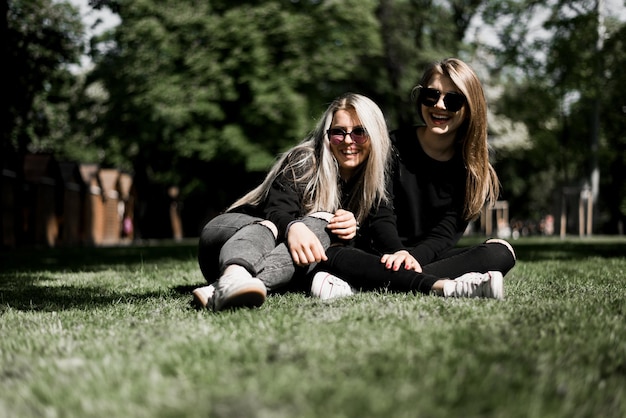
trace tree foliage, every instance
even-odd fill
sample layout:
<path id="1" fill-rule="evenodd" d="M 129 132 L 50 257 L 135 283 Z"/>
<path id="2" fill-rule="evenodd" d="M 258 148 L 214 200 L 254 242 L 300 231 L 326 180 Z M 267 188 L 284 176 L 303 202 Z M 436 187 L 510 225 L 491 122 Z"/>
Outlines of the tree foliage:
<path id="1" fill-rule="evenodd" d="M 591 172 L 595 163 L 599 161 L 601 173 L 608 174 L 616 159 L 623 160 L 623 155 L 613 153 L 607 145 L 624 135 L 624 110 L 612 106 L 606 87 L 619 81 L 619 62 L 623 62 L 624 52 L 617 47 L 624 24 L 604 10 L 598 11 L 597 3 L 583 0 L 538 2 L 533 0 L 491 1 L 485 9 L 484 21 L 497 26 L 500 44 L 494 49 L 492 71 L 507 88 L 497 107 L 497 111 L 528 126 L 532 139 L 533 149 L 503 152 L 498 170 L 502 175 L 504 184 L 519 186 L 508 195 L 516 207 L 525 209 L 518 212 L 520 216 L 537 219 L 545 214 L 558 212 L 563 187 L 580 187 L 589 182 Z M 613 176 L 602 176 L 601 191 L 605 198 L 616 193 L 623 196 L 620 183 Z M 624 213 L 620 215 L 611 201 L 603 198 L 601 203 L 612 213 L 607 230 L 614 232 Z M 609 120 L 617 121 L 621 128 L 612 129 Z M 599 131 L 600 147 L 593 147 Z M 600 18 L 607 24 L 603 33 Z"/>
<path id="2" fill-rule="evenodd" d="M 390 127 L 414 119 L 413 108 L 408 101 L 410 88 L 415 85 L 426 63 L 444 56 L 455 55 L 463 36 L 462 30 L 445 31 L 445 36 L 434 29 L 439 25 L 455 28 L 455 22 L 468 18 L 472 14 L 459 12 L 461 1 L 454 8 L 434 1 L 415 0 L 275 1 L 200 2 L 190 0 L 157 2 L 151 0 L 106 2 L 102 0 L 96 6 L 114 9 L 122 21 L 119 27 L 95 40 L 92 56 L 96 69 L 90 73 L 87 83 L 101 83 L 108 94 L 107 99 L 93 101 L 103 116 L 99 121 L 100 147 L 106 153 L 104 162 L 127 167 L 144 180 L 183 185 L 183 195 L 206 191 L 206 165 L 238 167 L 243 170 L 262 172 L 272 163 L 276 155 L 304 136 L 330 101 L 344 91 L 355 91 L 368 95 L 378 102 L 388 115 Z"/>
<path id="3" fill-rule="evenodd" d="M 214 10 L 209 3 L 192 1 L 156 3 L 149 1 L 131 1 L 120 4 L 118 9 L 123 23 L 113 34 L 114 48 L 94 57 L 97 67 L 90 80 L 101 80 L 109 94 L 104 121 L 103 148 L 108 150 L 110 141 L 120 144 L 122 154 L 132 159 L 137 170 L 142 164 L 176 182 L 177 165 L 188 159 L 198 159 L 206 161 L 224 160 L 234 164 L 243 163 L 248 170 L 265 169 L 278 153 L 311 128 L 310 120 L 336 93 L 337 85 L 347 86 L 363 64 L 355 46 L 366 43 L 370 55 L 380 55 L 380 45 L 376 43 L 376 22 L 367 11 L 374 3 L 355 2 L 323 4 L 304 13 L 276 2 L 261 2 Z M 324 15 L 349 16 L 343 8 L 355 8 L 349 19 L 323 20 Z"/>
<path id="4" fill-rule="evenodd" d="M 459 30 L 435 32 L 438 21 L 449 27 L 470 15 L 460 2 L 450 9 L 431 1 L 351 1 L 339 2 L 296 1 L 218 2 L 213 5 L 190 1 L 155 3 L 151 1 L 114 2 L 123 24 L 104 42 L 111 42 L 115 47 L 93 57 L 97 66 L 91 80 L 102 80 L 110 96 L 105 124 L 109 129 L 103 136 L 108 141 L 124 141 L 127 155 L 163 150 L 178 156 L 214 160 L 222 158 L 232 162 L 244 161 L 248 169 L 265 169 L 276 153 L 291 144 L 311 126 L 311 121 L 333 97 L 347 90 L 357 90 L 373 96 L 399 120 L 412 118 L 406 99 L 426 63 L 443 55 L 454 55 L 463 35 Z M 428 16 L 434 10 L 439 17 Z M 400 105 L 394 100 L 404 97 Z"/>
<path id="5" fill-rule="evenodd" d="M 625 217 L 625 103 L 620 91 L 624 83 L 624 23 L 607 14 L 600 44 L 598 36 L 598 13 L 594 3 L 583 0 L 341 0 L 221 0 L 206 2 L 191 0 L 89 0 L 93 8 L 107 9 L 119 16 L 120 25 L 90 39 L 89 54 L 94 66 L 83 74 L 70 71 L 85 49 L 82 26 L 77 10 L 66 2 L 46 0 L 14 0 L 6 3 L 5 48 L 9 72 L 3 122 L 3 151 L 20 154 L 29 151 L 49 151 L 65 158 L 99 163 L 132 171 L 138 183 L 181 186 L 183 198 L 197 198 L 204 206 L 207 193 L 222 207 L 239 191 L 215 185 L 214 176 L 229 177 L 236 172 L 262 173 L 279 153 L 303 137 L 326 106 L 338 94 L 351 90 L 370 96 L 382 106 L 391 127 L 417 121 L 409 94 L 428 62 L 455 55 L 473 64 L 488 89 L 492 114 L 491 132 L 494 137 L 529 137 L 524 146 L 496 146 L 495 161 L 513 216 L 536 219 L 555 210 L 562 187 L 587 180 L 593 155 L 602 170 L 602 200 L 610 225 Z M 472 37 L 475 29 L 490 28 L 498 42 L 487 47 Z M 600 132 L 597 152 L 591 152 L 590 139 L 596 130 Z"/>
<path id="6" fill-rule="evenodd" d="M 5 2 L 6 12 L 3 16 L 4 78 L 2 120 L 2 147 L 4 155 L 32 151 L 55 149 L 60 141 L 58 129 L 67 126 L 68 119 L 63 115 L 64 104 L 68 102 L 74 78 L 67 67 L 72 64 L 78 64 L 84 50 L 82 39 L 84 29 L 79 15 L 76 9 L 67 3 L 57 3 L 50 0 L 13 0 Z"/>

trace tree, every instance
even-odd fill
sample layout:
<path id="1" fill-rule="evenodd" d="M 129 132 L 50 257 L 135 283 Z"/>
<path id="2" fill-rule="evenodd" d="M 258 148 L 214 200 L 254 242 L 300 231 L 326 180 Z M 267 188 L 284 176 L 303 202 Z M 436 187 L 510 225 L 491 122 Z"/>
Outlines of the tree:
<path id="1" fill-rule="evenodd" d="M 520 215 L 537 219 L 544 214 L 554 211 L 554 200 L 549 196 L 559 197 L 562 187 L 589 183 L 591 158 L 595 154 L 589 143 L 594 134 L 592 116 L 596 113 L 597 97 L 604 98 L 606 80 L 603 75 L 614 78 L 619 73 L 617 64 L 606 60 L 611 54 L 598 50 L 598 9 L 594 3 L 585 1 L 555 1 L 545 2 L 508 0 L 489 3 L 482 16 L 488 24 L 497 24 L 500 44 L 492 53 L 497 59 L 492 69 L 509 88 L 497 106 L 498 112 L 526 124 L 533 140 L 533 148 L 513 156 L 505 156 L 499 171 L 504 174 L 503 184 L 519 183 L 518 173 L 528 173 L 525 181 L 526 187 L 516 189 L 510 199 L 520 203 Z M 606 35 L 609 40 L 619 36 L 620 23 L 609 18 L 609 29 Z M 603 110 L 600 131 L 605 133 L 607 118 Z M 607 160 L 600 158 L 602 172 L 608 172 Z M 510 161 L 517 161 L 514 172 L 507 173 L 511 168 Z M 604 208 L 599 217 L 604 218 L 606 212 Z M 530 201 L 530 205 L 521 205 L 525 201 Z M 602 205 L 607 204 L 601 195 Z"/>
<path id="2" fill-rule="evenodd" d="M 91 2 L 96 7 L 107 7 L 119 14 L 122 23 L 113 31 L 95 40 L 91 53 L 96 66 L 86 84 L 101 83 L 108 97 L 90 102 L 103 114 L 96 129 L 105 164 L 132 169 L 138 182 L 182 185 L 183 199 L 194 194 L 207 194 L 208 173 L 221 172 L 226 167 L 249 172 L 263 172 L 278 154 L 303 136 L 329 100 L 346 91 L 357 91 L 375 99 L 387 114 L 391 127 L 415 118 L 409 94 L 426 63 L 457 53 L 469 21 L 481 2 L 477 0 L 443 2 L 407 0 L 290 1 L 237 1 L 201 3 L 190 1 L 100 1 Z M 233 197 L 229 195 L 219 199 L 222 205 Z M 454 28 L 442 32 L 439 27 Z"/>
<path id="3" fill-rule="evenodd" d="M 425 64 L 432 60 L 455 54 L 469 20 L 479 1 L 451 3 L 449 7 L 429 1 L 394 1 L 297 2 L 259 1 L 217 2 L 212 5 L 183 2 L 156 3 L 146 0 L 138 2 L 98 2 L 98 6 L 114 6 L 123 22 L 114 32 L 99 40 L 114 46 L 101 54 L 95 48 L 94 57 L 97 67 L 89 80 L 101 80 L 110 95 L 108 102 L 104 149 L 119 149 L 124 157 L 154 152 L 209 161 L 221 159 L 244 163 L 248 170 L 266 169 L 277 153 L 288 146 L 310 126 L 309 119 L 323 103 L 345 90 L 356 90 L 377 98 L 397 122 L 407 120 L 408 94 Z M 454 31 L 434 31 L 437 25 L 455 27 Z"/>
<path id="4" fill-rule="evenodd" d="M 24 131 L 22 144 L 74 159 L 87 160 L 133 172 L 137 186 L 159 184 L 164 188 L 173 184 L 181 186 L 183 200 L 191 196 L 218 196 L 214 208 L 221 208 L 246 186 L 233 183 L 216 190 L 213 177 L 235 172 L 247 172 L 256 177 L 268 167 L 277 154 L 303 136 L 329 101 L 347 90 L 369 95 L 383 107 L 391 127 L 415 121 L 414 104 L 409 102 L 409 93 L 427 63 L 449 56 L 468 55 L 464 40 L 471 21 L 485 0 L 361 0 L 331 1 L 295 0 L 288 2 L 276 0 L 218 1 L 89 0 L 93 8 L 108 8 L 120 17 L 121 25 L 91 40 L 89 53 L 96 67 L 87 74 L 60 73 L 49 92 L 32 100 L 24 109 L 38 107 L 46 122 L 36 131 Z M 78 30 L 62 32 L 70 39 L 81 39 Z M 77 61 L 83 46 L 62 62 Z"/>
<path id="5" fill-rule="evenodd" d="M 376 65 L 386 70 L 386 82 L 381 85 L 381 97 L 379 101 L 389 116 L 392 126 L 417 122 L 414 104 L 410 100 L 409 93 L 418 82 L 425 67 L 433 61 L 437 61 L 451 56 L 466 58 L 469 45 L 464 42 L 472 19 L 479 14 L 480 6 L 485 0 L 453 0 L 447 1 L 421 0 L 380 0 L 376 15 L 380 22 L 384 57 Z"/>
<path id="6" fill-rule="evenodd" d="M 626 221 L 626 99 L 623 93 L 623 87 L 626 83 L 626 74 L 622 69 L 626 67 L 626 25 L 622 24 L 615 28 L 609 27 L 610 36 L 604 44 L 604 55 L 605 71 L 603 75 L 604 85 L 600 92 L 604 134 L 603 141 L 600 151 L 599 160 L 605 163 L 606 170 L 602 173 L 604 181 L 601 193 L 608 208 L 608 226 L 605 232 L 624 234 L 624 225 Z"/>
<path id="7" fill-rule="evenodd" d="M 38 149 L 46 148 L 50 132 L 51 115 L 50 108 L 67 100 L 67 88 L 72 82 L 73 77 L 69 71 L 69 65 L 78 63 L 83 51 L 84 46 L 82 42 L 83 28 L 80 17 L 76 9 L 68 3 L 59 3 L 48 0 L 14 0 L 6 3 L 6 26 L 3 30 L 5 65 L 5 100 L 2 112 L 3 126 L 3 153 L 17 152 L 21 156 L 31 148 Z"/>
<path id="8" fill-rule="evenodd" d="M 268 167 L 277 154 L 303 136 L 312 125 L 311 119 L 317 116 L 334 96 L 353 86 L 369 57 L 381 55 L 375 20 L 371 19 L 374 2 L 343 2 L 327 4 L 312 2 L 286 4 L 278 1 L 206 3 L 187 1 L 154 2 L 145 0 L 113 3 L 122 21 L 119 27 L 95 41 L 111 48 L 91 48 L 96 68 L 89 76 L 87 86 L 100 82 L 109 96 L 95 103 L 104 111 L 98 125 L 100 148 L 106 153 L 103 163 L 133 169 L 137 186 L 156 183 L 181 185 L 183 198 L 214 191 L 215 183 L 209 173 L 258 172 Z M 221 176 L 222 188 L 229 191 L 214 202 L 219 210 L 240 191 L 230 175 Z"/>

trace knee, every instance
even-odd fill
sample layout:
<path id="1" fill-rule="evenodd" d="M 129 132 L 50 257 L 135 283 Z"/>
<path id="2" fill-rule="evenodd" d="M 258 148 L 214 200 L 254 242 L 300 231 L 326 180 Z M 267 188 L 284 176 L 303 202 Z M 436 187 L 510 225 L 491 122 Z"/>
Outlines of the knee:
<path id="1" fill-rule="evenodd" d="M 333 218 L 334 214 L 329 212 L 325 212 L 321 211 L 322 212 L 316 212 L 309 215 L 310 216 L 316 218 L 325 220 L 327 222 L 331 222 L 329 221 Z"/>
<path id="2" fill-rule="evenodd" d="M 274 237 L 274 239 L 276 239 L 278 235 L 278 231 L 276 225 L 272 222 L 268 220 L 264 220 L 258 223 L 268 228 L 272 233 Z"/>
<path id="3" fill-rule="evenodd" d="M 498 239 L 495 238 L 485 241 L 485 244 L 490 244 L 494 243 L 503 245 L 507 248 L 514 260 L 516 260 L 516 255 L 513 248 L 510 243 L 502 239 Z"/>
<path id="4" fill-rule="evenodd" d="M 328 224 L 334 215 L 330 213 L 326 212 L 316 212 L 306 216 L 302 218 L 302 222 L 310 228 L 313 232 L 317 234 L 325 232 Z"/>
<path id="5" fill-rule="evenodd" d="M 210 222 L 203 227 L 200 233 L 199 242 L 200 247 L 207 247 L 213 244 L 214 238 L 213 228 Z"/>
<path id="6" fill-rule="evenodd" d="M 327 220 L 325 216 L 324 217 L 325 212 L 318 212 L 307 216 L 302 219 L 302 221 L 317 237 L 326 248 L 334 240 L 332 236 L 333 234 L 327 228 L 329 223 L 329 219 L 334 215 L 328 214 L 330 216 Z"/>

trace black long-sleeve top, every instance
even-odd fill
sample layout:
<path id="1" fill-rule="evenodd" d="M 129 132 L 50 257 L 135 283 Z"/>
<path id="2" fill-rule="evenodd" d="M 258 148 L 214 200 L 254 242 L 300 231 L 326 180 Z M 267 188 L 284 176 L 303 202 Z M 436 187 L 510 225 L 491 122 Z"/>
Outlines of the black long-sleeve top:
<path id="1" fill-rule="evenodd" d="M 279 241 L 286 238 L 287 229 L 290 223 L 304 217 L 307 211 L 304 207 L 304 189 L 295 183 L 292 173 L 284 169 L 273 182 L 266 198 L 258 207 L 248 205 L 233 209 L 233 211 L 246 213 L 267 219 L 277 225 Z M 393 208 L 391 201 L 387 203 L 382 202 L 376 207 L 371 209 L 369 214 L 365 220 L 360 226 L 357 236 L 350 244 L 363 248 L 371 246 L 370 241 L 383 252 L 393 252 L 404 248 L 397 233 Z M 359 181 L 359 176 L 354 176 L 349 181 L 338 179 L 341 190 L 341 204 L 343 209 L 350 210 L 349 203 Z"/>
<path id="2" fill-rule="evenodd" d="M 465 193 L 466 170 L 460 149 L 457 149 L 452 159 L 443 162 L 432 159 L 423 150 L 417 138 L 415 126 L 407 126 L 391 132 L 391 136 L 396 152 L 393 180 L 393 201 L 397 218 L 398 233 L 402 242 L 422 266 L 435 260 L 439 255 L 455 246 L 469 224 L 463 217 Z"/>

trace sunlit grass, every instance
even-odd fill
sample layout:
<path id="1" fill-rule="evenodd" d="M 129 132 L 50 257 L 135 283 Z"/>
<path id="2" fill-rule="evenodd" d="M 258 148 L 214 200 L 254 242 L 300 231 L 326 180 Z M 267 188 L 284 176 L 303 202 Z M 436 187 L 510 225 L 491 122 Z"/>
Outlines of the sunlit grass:
<path id="1" fill-rule="evenodd" d="M 190 290 L 203 283 L 195 258 L 195 243 L 145 247 L 17 251 L 0 253 L 0 416 L 15 417 L 582 417 L 626 417 L 626 290 L 626 239 L 567 240 L 516 240 L 519 262 L 506 279 L 506 300 L 448 300 L 436 297 L 369 292 L 325 303 L 297 293 L 271 296 L 261 309 L 214 313 L 190 308 Z"/>

